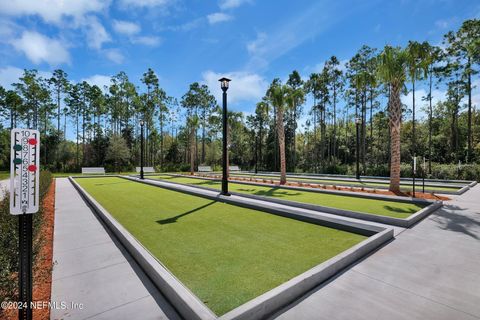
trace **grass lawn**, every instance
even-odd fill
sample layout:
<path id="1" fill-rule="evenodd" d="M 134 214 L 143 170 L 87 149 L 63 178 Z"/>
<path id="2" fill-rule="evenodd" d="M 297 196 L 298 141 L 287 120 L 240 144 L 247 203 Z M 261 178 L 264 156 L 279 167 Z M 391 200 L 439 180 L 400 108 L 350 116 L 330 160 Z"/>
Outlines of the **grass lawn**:
<path id="1" fill-rule="evenodd" d="M 290 181 L 299 181 L 307 183 L 334 184 L 332 185 L 347 185 L 369 187 L 375 188 L 376 187 L 385 187 L 389 185 L 389 183 L 375 182 L 366 182 L 346 180 L 343 181 L 339 180 L 330 179 L 326 179 L 311 177 L 306 178 L 290 177 Z M 426 183 L 425 190 L 427 192 L 431 192 L 452 191 L 458 191 L 464 185 L 457 187 L 445 187 L 429 186 L 428 187 Z M 251 176 L 252 177 L 268 179 L 273 180 L 279 180 L 279 176 L 260 175 L 262 174 L 257 175 L 243 174 L 231 174 L 232 176 L 247 177 Z M 401 189 L 410 191 L 413 187 L 413 182 L 401 182 Z M 417 178 L 416 185 L 416 191 L 422 191 L 422 180 L 419 178 Z M 288 175 L 287 178 L 288 181 Z"/>
<path id="2" fill-rule="evenodd" d="M 249 185 L 234 183 L 229 182 L 229 190 L 232 191 L 270 197 L 274 197 L 282 199 L 319 205 L 335 208 L 385 216 L 399 218 L 406 218 L 426 206 L 417 204 L 352 197 L 315 192 L 313 192 L 287 189 L 276 187 Z M 154 178 L 179 183 L 196 185 L 219 189 L 221 188 L 221 182 L 204 179 L 191 178 L 185 177 L 177 177 L 165 175 L 151 177 Z"/>
<path id="3" fill-rule="evenodd" d="M 77 179 L 78 183 L 83 187 L 178 278 L 219 316 L 275 287 L 366 239 L 365 236 L 307 223 L 262 212 L 243 208 L 123 179 L 122 178 L 100 178 Z"/>
<path id="4" fill-rule="evenodd" d="M 8 171 L 0 171 L 0 180 L 2 180 L 10 178 L 10 172 Z"/>

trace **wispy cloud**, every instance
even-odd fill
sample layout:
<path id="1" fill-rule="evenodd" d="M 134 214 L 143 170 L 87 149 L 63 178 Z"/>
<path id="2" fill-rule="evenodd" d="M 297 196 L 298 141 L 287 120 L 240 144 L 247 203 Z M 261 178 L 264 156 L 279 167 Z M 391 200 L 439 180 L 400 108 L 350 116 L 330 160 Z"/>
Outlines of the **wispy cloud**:
<path id="1" fill-rule="evenodd" d="M 99 21 L 96 17 L 88 17 L 88 26 L 86 27 L 86 31 L 87 45 L 92 48 L 99 50 L 102 48 L 103 44 L 112 41 L 110 36 L 104 27 Z"/>
<path id="2" fill-rule="evenodd" d="M 131 7 L 148 8 L 164 6 L 171 4 L 174 1 L 170 0 L 119 0 L 119 2 L 120 6 L 125 7 Z"/>
<path id="3" fill-rule="evenodd" d="M 219 3 L 219 5 L 220 9 L 224 10 L 233 9 L 238 7 L 244 4 L 253 2 L 251 1 L 253 0 L 221 0 Z"/>
<path id="4" fill-rule="evenodd" d="M 337 21 L 341 19 L 351 11 L 347 8 L 340 8 L 334 4 L 328 4 L 324 2 L 317 2 L 305 10 L 288 21 L 282 21 L 273 27 L 270 32 L 264 31 L 258 33 L 256 39 L 247 43 L 246 48 L 250 55 L 250 59 L 247 65 L 247 69 L 253 69 L 264 68 L 272 61 L 282 56 L 310 39 L 314 39 L 317 35 L 325 31 Z"/>
<path id="5" fill-rule="evenodd" d="M 162 40 L 160 37 L 152 36 L 138 36 L 140 37 L 135 37 L 131 39 L 132 43 L 136 44 L 140 44 L 148 46 L 153 46 L 151 47 L 157 46 L 161 44 Z"/>
<path id="6" fill-rule="evenodd" d="M 222 94 L 218 80 L 219 79 L 224 76 L 232 79 L 231 86 L 232 90 L 229 91 L 229 102 L 234 103 L 244 101 L 257 101 L 263 96 L 267 88 L 268 84 L 264 78 L 258 74 L 254 73 L 239 71 L 223 73 L 220 73 L 209 70 L 202 73 L 203 83 L 207 84 L 210 90 L 219 102 L 222 96 Z"/>
<path id="7" fill-rule="evenodd" d="M 119 20 L 114 20 L 112 24 L 113 29 L 118 33 L 130 36 L 134 35 L 139 33 L 141 29 L 139 25 L 135 23 L 127 21 Z"/>
<path id="8" fill-rule="evenodd" d="M 124 56 L 123 55 L 119 49 L 106 49 L 108 50 L 104 50 L 105 54 L 106 57 L 111 61 L 117 64 L 122 64 L 124 60 Z"/>
<path id="9" fill-rule="evenodd" d="M 214 24 L 222 22 L 225 22 L 233 19 L 233 16 L 220 12 L 216 12 L 218 13 L 209 14 L 207 17 L 209 24 Z"/>
<path id="10" fill-rule="evenodd" d="M 108 87 L 110 84 L 111 77 L 106 75 L 102 75 L 96 74 L 89 77 L 81 79 L 80 82 L 85 81 L 91 85 L 96 85 L 105 92 L 106 91 L 105 87 Z"/>
<path id="11" fill-rule="evenodd" d="M 34 31 L 24 31 L 19 38 L 11 40 L 11 45 L 17 50 L 23 53 L 29 60 L 35 64 L 39 64 L 45 62 L 52 66 L 55 66 L 66 63 L 70 63 L 70 55 L 64 43 L 60 40 L 51 38 Z"/>
<path id="12" fill-rule="evenodd" d="M 253 40 L 247 43 L 247 50 L 249 54 L 254 55 L 259 55 L 263 53 L 262 50 L 265 50 L 265 43 L 267 39 L 267 34 L 264 32 L 258 32 L 257 35 L 256 39 Z"/>

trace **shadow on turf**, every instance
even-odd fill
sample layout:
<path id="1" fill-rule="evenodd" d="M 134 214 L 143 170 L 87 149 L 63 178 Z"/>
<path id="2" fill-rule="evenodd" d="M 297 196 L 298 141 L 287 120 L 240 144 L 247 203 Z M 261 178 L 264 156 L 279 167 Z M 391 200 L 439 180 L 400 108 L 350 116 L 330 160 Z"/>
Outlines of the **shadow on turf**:
<path id="1" fill-rule="evenodd" d="M 384 205 L 386 206 L 382 206 L 387 210 L 393 212 L 400 213 L 411 214 L 416 212 L 416 210 L 408 209 L 404 209 L 396 207 L 388 206 L 390 205 Z"/>
<path id="2" fill-rule="evenodd" d="M 211 201 L 211 202 L 204 205 L 191 210 L 173 217 L 167 218 L 168 219 L 157 220 L 156 222 L 162 225 L 166 224 L 175 223 L 180 218 L 195 212 L 203 209 L 217 202 L 218 201 Z"/>
<path id="3" fill-rule="evenodd" d="M 126 182 L 119 182 L 105 183 L 93 184 L 96 186 L 113 185 L 116 184 L 122 184 L 129 183 L 129 181 L 124 181 Z"/>

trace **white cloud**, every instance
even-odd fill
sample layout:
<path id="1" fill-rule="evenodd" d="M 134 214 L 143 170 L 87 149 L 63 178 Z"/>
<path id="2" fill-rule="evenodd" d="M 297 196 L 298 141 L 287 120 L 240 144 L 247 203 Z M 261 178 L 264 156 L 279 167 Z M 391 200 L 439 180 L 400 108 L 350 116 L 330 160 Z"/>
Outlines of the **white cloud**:
<path id="1" fill-rule="evenodd" d="M 120 0 L 119 2 L 121 6 L 126 7 L 153 7 L 164 6 L 170 3 L 172 1 L 168 0 Z"/>
<path id="2" fill-rule="evenodd" d="M 85 16 L 90 13 L 99 12 L 109 7 L 110 3 L 110 0 L 77 0 L 73 1 L 59 0 L 44 0 L 40 1 L 22 0 L 10 0 L 6 1 L 0 1 L 0 13 L 16 17 L 21 16 L 36 15 L 41 17 L 45 22 L 60 25 L 65 18 L 70 18 L 77 22 L 82 21 Z"/>
<path id="3" fill-rule="evenodd" d="M 217 73 L 210 70 L 202 73 L 203 81 L 214 95 L 218 101 L 221 101 L 222 94 L 218 80 L 222 77 L 226 77 L 232 79 L 228 93 L 229 102 L 233 103 L 241 101 L 257 101 L 263 96 L 268 86 L 268 84 L 266 80 L 258 74 L 245 72 L 241 71 L 225 73 Z"/>
<path id="4" fill-rule="evenodd" d="M 118 20 L 114 20 L 113 23 L 113 29 L 118 33 L 124 34 L 130 36 L 137 34 L 141 31 L 141 29 L 139 25 L 135 23 L 127 21 Z"/>
<path id="5" fill-rule="evenodd" d="M 7 66 L 3 68 L 0 68 L 0 85 L 6 89 L 9 89 L 7 90 L 13 89 L 12 85 L 13 83 L 17 83 L 19 82 L 19 78 L 23 76 L 24 70 L 13 66 Z M 37 72 L 39 76 L 45 79 L 49 79 L 52 75 L 51 72 L 45 71 L 41 71 L 41 70 Z"/>
<path id="6" fill-rule="evenodd" d="M 250 0 L 221 0 L 219 4 L 219 6 L 222 10 L 233 9 L 238 7 L 246 3 L 250 3 L 252 1 Z"/>
<path id="7" fill-rule="evenodd" d="M 70 55 L 65 45 L 59 39 L 53 39 L 33 31 L 24 31 L 19 39 L 10 40 L 15 49 L 24 53 L 31 62 L 38 64 L 45 62 L 53 66 L 59 65 L 63 63 L 70 63 Z"/>
<path id="8" fill-rule="evenodd" d="M 104 91 L 105 91 L 105 86 L 109 87 L 111 78 L 110 76 L 95 74 L 97 75 L 89 76 L 91 77 L 81 79 L 80 82 L 81 82 L 85 81 L 91 85 L 96 85 L 101 89 Z"/>
<path id="9" fill-rule="evenodd" d="M 121 50 L 115 49 L 107 49 L 109 50 L 105 50 L 106 57 L 113 62 L 117 64 L 119 64 L 123 63 L 124 59 L 124 57 L 120 51 Z"/>
<path id="10" fill-rule="evenodd" d="M 209 14 L 207 17 L 209 24 L 214 24 L 222 22 L 225 22 L 233 19 L 233 16 L 220 12 L 216 12 L 218 13 Z"/>
<path id="11" fill-rule="evenodd" d="M 132 43 L 136 44 L 140 44 L 150 46 L 156 46 L 160 44 L 161 44 L 162 40 L 160 37 L 150 36 L 140 36 L 131 39 Z"/>
<path id="12" fill-rule="evenodd" d="M 91 48 L 97 49 L 97 50 L 101 49 L 103 44 L 111 41 L 110 36 L 103 26 L 98 20 L 97 18 L 93 17 L 88 17 L 88 26 L 86 30 L 87 34 L 86 33 L 87 39 L 87 45 Z"/>
<path id="13" fill-rule="evenodd" d="M 23 72 L 23 70 L 12 66 L 8 66 L 0 69 L 0 85 L 5 88 L 8 89 L 12 89 L 11 83 L 15 83 L 19 81 L 17 80 L 22 76 Z"/>

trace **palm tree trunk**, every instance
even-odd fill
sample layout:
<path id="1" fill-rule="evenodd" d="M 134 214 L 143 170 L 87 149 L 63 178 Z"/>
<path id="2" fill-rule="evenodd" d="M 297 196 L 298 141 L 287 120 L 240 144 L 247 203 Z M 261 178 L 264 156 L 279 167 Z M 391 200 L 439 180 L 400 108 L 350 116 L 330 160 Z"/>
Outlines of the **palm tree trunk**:
<path id="1" fill-rule="evenodd" d="M 280 180 L 280 184 L 283 185 L 286 183 L 286 170 L 285 147 L 285 136 L 283 118 L 283 113 L 281 109 L 282 108 L 277 107 L 276 109 L 277 119 L 277 131 L 279 147 L 280 155 L 280 174 L 281 172 Z"/>
<path id="2" fill-rule="evenodd" d="M 391 144 L 390 153 L 390 183 L 389 190 L 396 193 L 400 192 L 400 163 L 401 159 L 400 146 L 401 115 L 400 86 L 392 83 L 391 90 L 390 101 L 389 105 L 390 135 Z"/>

